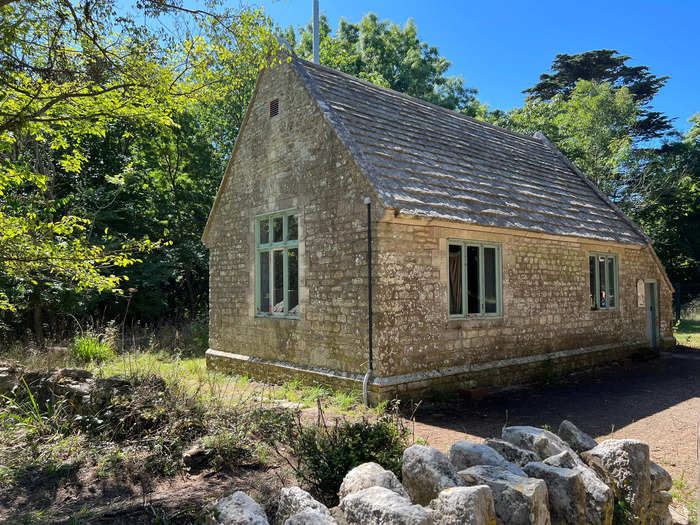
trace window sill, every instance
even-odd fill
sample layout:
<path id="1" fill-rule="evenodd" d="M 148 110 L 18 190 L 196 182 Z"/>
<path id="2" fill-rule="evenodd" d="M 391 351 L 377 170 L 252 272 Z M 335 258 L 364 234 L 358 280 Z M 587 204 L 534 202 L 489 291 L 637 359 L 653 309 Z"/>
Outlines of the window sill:
<path id="1" fill-rule="evenodd" d="M 498 320 L 503 320 L 503 314 L 479 314 L 481 315 L 457 316 L 449 316 L 448 321 L 475 321 Z"/>
<path id="2" fill-rule="evenodd" d="M 300 316 L 296 315 L 297 316 L 280 315 L 268 314 L 256 313 L 254 317 L 256 318 L 265 319 L 271 319 L 292 320 L 296 320 L 300 319 Z"/>

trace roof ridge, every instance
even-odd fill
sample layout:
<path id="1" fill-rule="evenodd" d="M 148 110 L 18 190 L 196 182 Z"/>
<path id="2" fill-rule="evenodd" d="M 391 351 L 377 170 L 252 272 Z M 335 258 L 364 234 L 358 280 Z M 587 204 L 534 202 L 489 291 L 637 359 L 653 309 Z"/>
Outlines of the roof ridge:
<path id="1" fill-rule="evenodd" d="M 376 89 L 430 108 L 436 109 L 451 116 L 459 118 L 473 124 L 484 126 L 505 134 L 527 139 L 536 142 L 540 142 L 533 135 L 512 130 L 499 126 L 490 122 L 477 119 L 454 110 L 449 109 L 430 102 L 387 87 L 381 86 L 336 69 L 320 64 L 315 63 L 302 58 L 295 54 L 292 59 L 303 63 L 303 65 L 322 70 L 349 78 L 357 82 Z"/>

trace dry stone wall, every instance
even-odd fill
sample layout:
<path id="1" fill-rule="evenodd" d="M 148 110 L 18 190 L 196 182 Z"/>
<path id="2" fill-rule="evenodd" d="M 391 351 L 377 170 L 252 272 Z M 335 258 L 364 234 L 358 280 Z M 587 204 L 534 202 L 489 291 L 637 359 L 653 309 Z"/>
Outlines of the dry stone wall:
<path id="1" fill-rule="evenodd" d="M 567 421 L 566 430 L 557 435 L 544 429 L 526 426 L 503 428 L 502 439 L 521 452 L 520 457 L 531 454 L 536 459 L 525 464 L 523 471 L 486 445 L 464 442 L 452 445 L 463 452 L 468 448 L 475 465 L 463 468 L 464 453 L 450 454 L 450 458 L 428 446 L 414 445 L 404 450 L 401 482 L 391 473 L 374 463 L 360 464 L 347 474 L 339 491 L 339 506 L 329 509 L 298 487 L 281 489 L 279 509 L 271 522 L 275 525 L 313 524 L 336 525 L 613 525 L 671 525 L 675 523 L 669 511 L 671 479 L 666 471 L 649 460 L 648 445 L 636 440 L 608 440 L 599 444 Z M 241 523 L 258 523 L 265 525 L 268 521 L 258 521 L 263 510 L 241 491 L 208 506 L 205 512 L 211 525 L 231 525 Z M 595 446 L 578 455 L 572 447 L 580 448 L 583 443 Z M 479 457 L 490 462 L 485 464 L 479 462 Z"/>

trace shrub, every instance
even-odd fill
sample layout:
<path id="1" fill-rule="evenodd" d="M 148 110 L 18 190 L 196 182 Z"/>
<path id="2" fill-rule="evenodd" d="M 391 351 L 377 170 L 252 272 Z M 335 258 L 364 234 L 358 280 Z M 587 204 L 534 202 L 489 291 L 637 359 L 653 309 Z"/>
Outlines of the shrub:
<path id="1" fill-rule="evenodd" d="M 374 422 L 366 418 L 356 422 L 337 420 L 330 427 L 320 413 L 320 424 L 304 427 L 299 420 L 286 440 L 298 462 L 291 465 L 298 477 L 308 485 L 318 498 L 328 505 L 333 506 L 337 504 L 337 494 L 345 474 L 354 467 L 366 462 L 376 462 L 400 477 L 402 455 L 407 443 L 408 433 L 398 417 L 391 415 L 384 415 Z"/>
<path id="2" fill-rule="evenodd" d="M 112 360 L 115 356 L 113 341 L 109 336 L 101 336 L 92 332 L 87 332 L 81 335 L 75 337 L 70 349 L 72 357 L 83 363 L 97 362 L 96 363 Z"/>

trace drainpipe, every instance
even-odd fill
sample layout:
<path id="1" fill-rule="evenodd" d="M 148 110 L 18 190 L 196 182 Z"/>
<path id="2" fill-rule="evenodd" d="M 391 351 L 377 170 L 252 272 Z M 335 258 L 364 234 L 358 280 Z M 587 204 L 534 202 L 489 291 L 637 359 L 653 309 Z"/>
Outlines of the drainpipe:
<path id="1" fill-rule="evenodd" d="M 365 405 L 369 407 L 368 386 L 373 369 L 373 316 L 372 293 L 372 248 L 371 225 L 371 198 L 365 197 L 364 202 L 367 207 L 367 236 L 368 246 L 367 250 L 368 272 L 368 368 L 363 380 L 363 401 Z"/>

